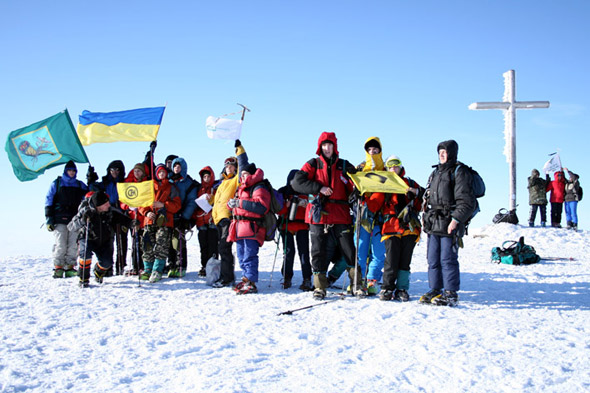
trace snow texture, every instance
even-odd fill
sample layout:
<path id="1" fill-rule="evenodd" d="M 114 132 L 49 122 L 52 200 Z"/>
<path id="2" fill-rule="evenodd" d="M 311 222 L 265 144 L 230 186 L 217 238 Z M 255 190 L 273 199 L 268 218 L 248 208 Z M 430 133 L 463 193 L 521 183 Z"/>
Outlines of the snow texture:
<path id="1" fill-rule="evenodd" d="M 267 243 L 261 251 L 260 294 L 236 296 L 231 288 L 212 289 L 198 275 L 198 241 L 189 241 L 189 272 L 184 279 L 166 279 L 156 284 L 142 283 L 140 287 L 136 278 L 117 276 L 83 290 L 77 287 L 77 279 L 51 279 L 51 260 L 48 256 L 5 258 L 0 265 L 0 318 L 2 322 L 0 354 L 0 392 L 158 392 L 209 391 L 220 392 L 357 392 L 361 391 L 434 392 L 577 392 L 590 391 L 590 233 L 548 228 L 544 229 L 501 224 L 472 230 L 460 252 L 462 288 L 459 305 L 455 308 L 420 305 L 417 300 L 428 288 L 425 238 L 414 251 L 409 303 L 383 302 L 374 297 L 361 300 L 349 297 L 339 300 L 336 289 L 331 289 L 325 305 L 313 300 L 310 293 L 298 290 L 300 271 L 295 272 L 293 289 L 280 289 L 280 250 L 270 283 L 275 251 L 274 243 Z M 554 257 L 531 266 L 498 265 L 490 262 L 490 249 L 506 240 L 516 240 L 522 235 L 544 257 Z M 310 305 L 317 306 L 288 315 L 278 313 Z"/>

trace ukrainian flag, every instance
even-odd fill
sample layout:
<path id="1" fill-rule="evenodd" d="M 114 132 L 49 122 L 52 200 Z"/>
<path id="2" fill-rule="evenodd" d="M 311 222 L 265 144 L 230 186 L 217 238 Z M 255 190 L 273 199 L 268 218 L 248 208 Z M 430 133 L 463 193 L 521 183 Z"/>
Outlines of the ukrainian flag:
<path id="1" fill-rule="evenodd" d="M 159 129 L 162 119 L 165 107 L 154 107 L 115 112 L 103 113 L 84 111 L 79 117 L 79 123 L 77 129 L 77 133 L 82 145 L 86 146 L 95 143 L 106 143 L 122 141 L 151 141 L 156 140 Z"/>

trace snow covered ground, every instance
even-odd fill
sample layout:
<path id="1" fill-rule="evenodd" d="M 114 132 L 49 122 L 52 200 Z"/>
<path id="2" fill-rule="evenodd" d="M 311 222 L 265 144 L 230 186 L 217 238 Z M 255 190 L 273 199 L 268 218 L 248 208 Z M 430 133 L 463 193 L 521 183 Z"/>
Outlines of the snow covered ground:
<path id="1" fill-rule="evenodd" d="M 189 243 L 189 273 L 184 279 L 139 285 L 135 278 L 115 277 L 88 289 L 79 289 L 76 279 L 52 279 L 50 256 L 5 258 L 0 263 L 0 318 L 1 324 L 0 369 L 0 391 L 65 392 L 158 392 L 206 391 L 225 392 L 381 392 L 582 392 L 590 389 L 590 233 L 564 230 L 531 228 L 502 224 L 471 230 L 460 253 L 462 288 L 459 307 L 453 308 L 419 305 L 418 296 L 428 290 L 425 239 L 417 246 L 413 260 L 409 303 L 383 302 L 374 297 L 361 300 L 347 297 L 289 315 L 276 315 L 283 311 L 316 304 L 310 294 L 298 290 L 300 275 L 297 270 L 294 289 L 280 290 L 280 262 L 275 268 L 269 288 L 275 248 L 270 242 L 261 250 L 261 278 L 258 295 L 236 296 L 230 288 L 211 289 L 197 275 L 198 243 L 195 236 Z M 491 248 L 522 235 L 542 256 L 564 258 L 526 266 L 497 265 L 489 262 Z M 337 299 L 335 289 L 328 299 Z"/>

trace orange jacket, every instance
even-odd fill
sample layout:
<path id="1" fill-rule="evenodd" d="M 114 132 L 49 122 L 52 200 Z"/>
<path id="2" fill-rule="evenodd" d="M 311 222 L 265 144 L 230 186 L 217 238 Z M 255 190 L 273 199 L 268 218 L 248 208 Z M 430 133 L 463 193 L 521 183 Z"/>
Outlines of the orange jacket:
<path id="1" fill-rule="evenodd" d="M 173 228 L 174 224 L 173 215 L 181 209 L 182 203 L 178 191 L 175 186 L 169 183 L 168 179 L 154 181 L 155 197 L 155 201 L 163 202 L 166 216 L 166 221 L 165 226 Z M 156 209 L 152 207 L 140 207 L 139 211 L 145 218 L 144 224 L 147 225 L 156 224 L 146 216 L 148 212 L 153 212 L 157 215 L 161 213 L 161 209 Z"/>

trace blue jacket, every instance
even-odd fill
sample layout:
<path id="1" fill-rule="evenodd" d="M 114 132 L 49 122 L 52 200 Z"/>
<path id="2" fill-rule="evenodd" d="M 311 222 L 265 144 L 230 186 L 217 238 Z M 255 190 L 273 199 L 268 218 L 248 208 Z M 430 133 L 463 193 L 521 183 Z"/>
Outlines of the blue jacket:
<path id="1" fill-rule="evenodd" d="M 175 214 L 175 221 L 180 218 L 187 220 L 189 220 L 192 216 L 197 207 L 196 200 L 198 191 L 200 187 L 200 183 L 191 178 L 187 173 L 188 169 L 187 163 L 184 159 L 179 157 L 173 160 L 172 165 L 172 169 L 176 164 L 180 164 L 181 168 L 180 177 L 172 173 L 169 179 L 171 183 L 177 187 L 181 199 L 182 205 L 181 210 Z"/>
<path id="2" fill-rule="evenodd" d="M 68 176 L 64 167 L 64 172 L 62 176 L 53 181 L 46 196 L 45 207 L 45 213 L 47 224 L 67 224 L 74 216 L 78 212 L 78 207 L 88 190 L 86 184 L 76 179 L 76 175 L 72 178 Z"/>

